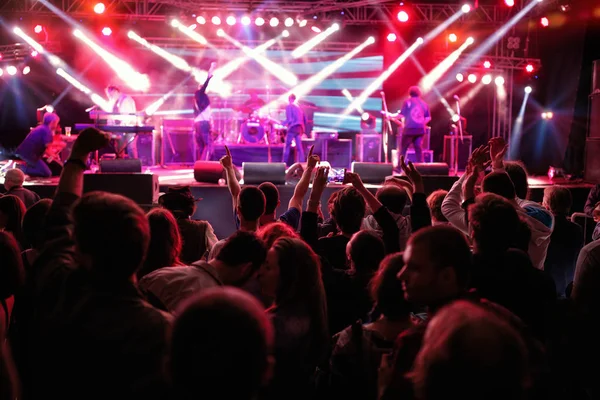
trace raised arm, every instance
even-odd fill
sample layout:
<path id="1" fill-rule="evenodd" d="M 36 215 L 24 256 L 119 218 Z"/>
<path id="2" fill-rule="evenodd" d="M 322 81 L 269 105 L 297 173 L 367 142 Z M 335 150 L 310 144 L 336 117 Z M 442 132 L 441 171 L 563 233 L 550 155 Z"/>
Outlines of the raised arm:
<path id="1" fill-rule="evenodd" d="M 221 158 L 220 162 L 224 169 L 226 173 L 227 180 L 227 184 L 232 198 L 233 208 L 237 210 L 238 202 L 238 196 L 241 190 L 240 186 L 235 173 L 235 167 L 233 166 L 232 157 L 229 148 L 225 144 L 226 155 Z"/>
<path id="2" fill-rule="evenodd" d="M 321 198 L 324 190 L 327 185 L 327 178 L 329 171 L 329 167 L 319 167 L 316 172 L 310 197 L 307 206 L 306 211 L 302 213 L 301 220 L 301 236 L 313 249 L 317 250 L 318 234 L 318 210 L 320 206 Z"/>
<path id="3" fill-rule="evenodd" d="M 295 208 L 301 211 L 304 198 L 308 190 L 312 173 L 317 164 L 320 160 L 318 155 L 313 155 L 314 145 L 310 148 L 307 160 L 307 166 L 300 180 L 297 184 L 295 188 L 294 193 L 292 197 L 289 202 L 288 209 Z"/>
<path id="4" fill-rule="evenodd" d="M 414 191 L 410 208 L 411 224 L 412 232 L 415 232 L 422 228 L 427 227 L 432 225 L 431 217 L 431 213 L 428 205 L 426 199 L 423 181 L 422 177 L 414 165 L 410 161 L 406 165 L 404 157 L 400 156 L 400 166 L 404 173 L 409 179 L 413 185 Z"/>
<path id="5" fill-rule="evenodd" d="M 214 62 L 212 62 L 206 79 L 203 85 L 199 87 L 200 88 L 198 90 L 202 93 L 206 93 L 207 88 L 212 77 L 213 77 L 214 71 L 216 67 L 216 63 Z"/>

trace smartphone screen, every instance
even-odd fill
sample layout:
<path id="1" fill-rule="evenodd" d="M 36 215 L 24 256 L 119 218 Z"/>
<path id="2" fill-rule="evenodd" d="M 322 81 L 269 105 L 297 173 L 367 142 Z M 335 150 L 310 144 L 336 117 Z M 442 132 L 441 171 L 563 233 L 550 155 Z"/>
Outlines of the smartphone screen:
<path id="1" fill-rule="evenodd" d="M 328 176 L 328 183 L 343 183 L 346 171 L 346 169 L 344 168 L 330 168 Z"/>

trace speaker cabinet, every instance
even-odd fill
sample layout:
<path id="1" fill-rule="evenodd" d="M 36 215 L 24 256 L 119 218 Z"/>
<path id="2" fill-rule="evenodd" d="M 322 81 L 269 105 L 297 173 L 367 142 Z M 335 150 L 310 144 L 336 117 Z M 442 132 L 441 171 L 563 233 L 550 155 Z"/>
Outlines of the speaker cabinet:
<path id="1" fill-rule="evenodd" d="M 378 134 L 360 134 L 356 136 L 359 155 L 358 159 L 361 162 L 381 162 L 382 154 L 382 136 Z"/>
<path id="2" fill-rule="evenodd" d="M 137 148 L 138 158 L 140 159 L 143 166 L 153 166 L 156 164 L 155 155 L 155 145 L 154 134 L 150 133 L 145 134 L 138 134 L 136 138 L 137 144 Z"/>
<path id="3" fill-rule="evenodd" d="M 110 160 L 100 160 L 99 165 L 99 171 L 102 173 L 142 173 L 142 161 L 139 159 L 116 159 Z"/>
<path id="4" fill-rule="evenodd" d="M 194 177 L 197 182 L 218 184 L 219 180 L 225 177 L 225 172 L 219 161 L 197 161 L 194 165 Z"/>
<path id="5" fill-rule="evenodd" d="M 455 151 L 458 151 L 458 170 L 465 170 L 470 156 L 472 152 L 472 136 L 463 136 L 463 140 L 461 141 L 460 137 L 452 135 L 444 135 L 444 147 L 442 159 L 449 167 L 453 169 L 456 161 L 456 155 Z"/>
<path id="6" fill-rule="evenodd" d="M 390 163 L 387 164 L 383 163 L 373 163 L 353 162 L 351 170 L 359 175 L 364 183 L 377 184 L 382 184 L 387 176 L 393 175 L 393 165 Z"/>
<path id="7" fill-rule="evenodd" d="M 194 135 L 194 128 L 193 119 L 181 119 L 179 120 L 163 120 L 162 133 L 162 162 L 166 165 L 193 165 L 196 159 L 196 143 Z"/>
<path id="8" fill-rule="evenodd" d="M 158 176 L 153 174 L 119 173 L 114 173 L 108 174 L 99 173 L 95 174 L 84 174 L 84 192 L 97 191 L 103 191 L 122 195 L 131 199 L 141 205 L 149 205 L 158 203 L 159 187 Z"/>
<path id="9" fill-rule="evenodd" d="M 250 184 L 257 185 L 266 182 L 270 182 L 274 184 L 285 184 L 286 167 L 286 163 L 265 163 L 245 162 L 242 164 L 244 184 Z"/>
<path id="10" fill-rule="evenodd" d="M 585 163 L 584 180 L 591 183 L 600 183 L 600 138 L 589 138 L 586 140 L 585 155 Z"/>
<path id="11" fill-rule="evenodd" d="M 415 163 L 413 164 L 419 173 L 424 176 L 434 175 L 439 176 L 449 176 L 449 168 L 448 164 L 444 163 Z"/>

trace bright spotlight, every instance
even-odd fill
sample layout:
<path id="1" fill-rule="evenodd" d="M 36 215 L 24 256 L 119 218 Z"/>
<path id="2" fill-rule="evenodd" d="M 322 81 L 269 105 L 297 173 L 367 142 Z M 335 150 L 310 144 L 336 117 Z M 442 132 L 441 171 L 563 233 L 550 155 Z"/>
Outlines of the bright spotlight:
<path id="1" fill-rule="evenodd" d="M 526 86 L 524 90 L 525 92 L 525 93 L 529 94 L 532 93 L 532 87 L 530 86 Z"/>
<path id="2" fill-rule="evenodd" d="M 419 44 L 419 45 L 424 43 L 424 39 L 422 37 L 418 37 L 420 38 L 417 38 L 416 43 Z"/>
<path id="3" fill-rule="evenodd" d="M 214 25 L 219 25 L 221 24 L 221 20 L 220 17 L 216 16 L 213 16 L 211 20 Z"/>
<path id="4" fill-rule="evenodd" d="M 398 11 L 397 18 L 398 20 L 403 23 L 408 21 L 409 20 L 409 16 L 407 12 L 403 10 L 399 12 Z"/>
<path id="5" fill-rule="evenodd" d="M 275 27 L 279 25 L 279 19 L 275 17 L 274 17 L 270 19 L 269 23 L 271 27 Z"/>
<path id="6" fill-rule="evenodd" d="M 468 79 L 469 82 L 472 83 L 476 83 L 477 79 L 477 76 L 474 74 L 469 74 Z"/>
<path id="7" fill-rule="evenodd" d="M 483 64 L 484 68 L 488 69 L 491 68 L 491 64 L 492 65 L 490 61 L 489 60 L 485 60 Z"/>
<path id="8" fill-rule="evenodd" d="M 235 25 L 236 21 L 236 18 L 233 16 L 228 16 L 226 20 L 226 23 L 230 26 L 231 26 Z"/>
<path id="9" fill-rule="evenodd" d="M 259 18 L 256 18 L 255 22 L 256 26 L 263 26 L 265 22 L 265 20 L 261 17 L 257 17 Z"/>
<path id="10" fill-rule="evenodd" d="M 54 112 L 54 107 L 51 105 L 46 105 L 45 108 L 47 112 L 52 113 Z"/>
<path id="11" fill-rule="evenodd" d="M 464 4 L 461 9 L 464 14 L 465 12 L 465 14 L 470 12 L 471 10 L 471 6 L 468 4 Z"/>
<path id="12" fill-rule="evenodd" d="M 549 25 L 549 19 L 546 17 L 542 17 L 540 20 L 541 25 L 544 27 L 548 27 Z"/>
<path id="13" fill-rule="evenodd" d="M 452 33 L 450 35 L 449 33 L 448 40 L 453 43 L 458 41 L 458 36 L 456 34 Z"/>
<path id="14" fill-rule="evenodd" d="M 469 45 L 473 44 L 475 40 L 474 39 L 473 37 L 469 37 L 468 39 L 467 37 L 466 43 Z"/>
<path id="15" fill-rule="evenodd" d="M 39 55 L 39 52 L 35 50 L 33 52 L 32 50 L 31 56 L 35 58 L 36 57 Z"/>
<path id="16" fill-rule="evenodd" d="M 375 38 L 372 36 L 368 38 L 366 42 L 366 43 L 370 45 L 371 44 L 375 43 Z"/>
<path id="17" fill-rule="evenodd" d="M 249 16 L 243 16 L 240 21 L 242 25 L 249 26 L 251 22 L 251 20 Z"/>
<path id="18" fill-rule="evenodd" d="M 460 118 L 458 114 L 454 114 L 451 119 L 452 119 L 452 121 L 456 123 L 457 122 L 459 122 Z"/>
<path id="19" fill-rule="evenodd" d="M 492 76 L 488 74 L 487 74 L 483 76 L 481 82 L 485 85 L 489 85 L 492 81 Z"/>
<path id="20" fill-rule="evenodd" d="M 368 120 L 370 116 L 369 113 L 365 112 L 363 113 L 362 113 L 361 117 L 363 121 L 367 121 Z"/>
<path id="21" fill-rule="evenodd" d="M 456 78 L 457 81 L 459 82 L 463 82 L 464 80 L 464 75 L 461 73 L 457 73 Z"/>
<path id="22" fill-rule="evenodd" d="M 545 112 L 541 113 L 542 120 L 543 119 L 547 119 L 547 114 L 548 113 Z"/>
<path id="23" fill-rule="evenodd" d="M 304 19 L 300 21 L 299 24 L 300 27 L 304 27 L 306 26 L 308 21 L 305 19 Z"/>
<path id="24" fill-rule="evenodd" d="M 206 24 L 206 18 L 203 16 L 198 16 L 196 19 L 196 20 L 198 23 L 198 24 L 202 25 Z"/>
<path id="25" fill-rule="evenodd" d="M 526 72 L 531 73 L 534 71 L 534 66 L 532 64 L 528 64 L 525 68 Z"/>
<path id="26" fill-rule="evenodd" d="M 40 25 L 36 25 L 34 29 L 34 31 L 36 34 L 40 34 L 43 30 L 43 27 Z"/>
<path id="27" fill-rule="evenodd" d="M 547 118 L 549 119 L 553 119 L 553 112 L 549 111 L 547 113 Z"/>
<path id="28" fill-rule="evenodd" d="M 313 26 L 312 25 L 311 30 L 316 33 L 321 33 L 322 31 L 321 29 L 315 26 Z"/>
<path id="29" fill-rule="evenodd" d="M 112 33 L 112 29 L 109 27 L 104 27 L 102 30 L 102 34 L 105 36 L 110 36 Z"/>
<path id="30" fill-rule="evenodd" d="M 222 37 L 226 34 L 225 33 L 223 29 L 219 28 L 216 33 L 218 37 Z"/>
<path id="31" fill-rule="evenodd" d="M 290 36 L 290 34 L 288 30 L 284 30 L 282 33 L 282 36 L 286 38 Z"/>
<path id="32" fill-rule="evenodd" d="M 22 71 L 23 75 L 26 75 L 30 73 L 31 72 L 31 68 L 29 66 L 25 66 Z"/>
<path id="33" fill-rule="evenodd" d="M 397 39 L 397 35 L 394 33 L 389 33 L 387 36 L 387 40 L 390 42 L 395 42 Z"/>
<path id="34" fill-rule="evenodd" d="M 94 12 L 97 14 L 102 14 L 105 12 L 106 8 L 106 7 L 103 2 L 102 4 L 101 2 L 99 3 L 97 3 L 94 7 Z"/>
<path id="35" fill-rule="evenodd" d="M 16 75 L 17 71 L 17 68 L 14 66 L 9 66 L 6 68 L 6 72 L 10 75 L 12 76 Z"/>
<path id="36" fill-rule="evenodd" d="M 513 7 L 515 5 L 515 1 L 513 0 L 504 0 L 505 4 L 509 7 Z"/>
<path id="37" fill-rule="evenodd" d="M 505 79 L 501 76 L 497 76 L 495 80 L 495 84 L 498 86 L 500 86 L 504 85 L 505 81 Z"/>
<path id="38" fill-rule="evenodd" d="M 294 22 L 294 19 L 290 17 L 289 17 L 287 18 L 286 18 L 284 23 L 286 27 L 290 27 L 293 26 Z"/>

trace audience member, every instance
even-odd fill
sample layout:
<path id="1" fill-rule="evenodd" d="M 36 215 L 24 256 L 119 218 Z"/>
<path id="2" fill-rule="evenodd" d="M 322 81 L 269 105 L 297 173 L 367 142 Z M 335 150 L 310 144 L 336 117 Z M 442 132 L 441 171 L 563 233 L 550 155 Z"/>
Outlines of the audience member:
<path id="1" fill-rule="evenodd" d="M 206 259 L 212 248 L 217 242 L 217 238 L 211 225 L 208 221 L 198 220 L 191 219 L 196 211 L 196 200 L 193 195 L 189 186 L 178 186 L 174 187 L 170 187 L 167 192 L 159 198 L 159 204 L 171 212 L 176 219 L 180 234 L 182 244 L 180 254 L 180 258 L 183 263 L 189 264 L 202 259 Z"/>
<path id="2" fill-rule="evenodd" d="M 171 212 L 160 208 L 156 208 L 147 213 L 150 230 L 150 241 L 146 257 L 143 265 L 137 274 L 138 280 L 152 272 L 162 268 L 183 265 L 179 258 L 182 246 L 181 237 L 178 228 L 177 222 Z"/>
<path id="3" fill-rule="evenodd" d="M 1 197 L 0 198 L 0 230 L 12 233 L 21 248 L 26 248 L 26 245 L 22 230 L 22 223 L 23 217 L 26 211 L 25 205 L 23 203 L 17 196 L 11 195 L 6 195 Z"/>
<path id="4" fill-rule="evenodd" d="M 45 236 L 43 231 L 40 227 L 44 226 L 46 216 L 52 204 L 52 199 L 42 199 L 27 209 L 23 217 L 22 226 L 23 236 L 27 244 L 28 248 L 22 251 L 23 260 L 25 271 L 29 271 L 34 263 L 43 247 Z"/>
<path id="5" fill-rule="evenodd" d="M 425 400 L 459 399 L 464 400 L 492 400 L 525 399 L 530 381 L 527 348 L 520 335 L 513 327 L 493 313 L 468 301 L 457 301 L 440 310 L 428 325 L 420 352 L 416 358 L 411 378 L 414 384 L 417 398 Z"/>
<path id="6" fill-rule="evenodd" d="M 16 150 L 16 155 L 26 162 L 26 167 L 24 172 L 31 177 L 42 177 L 46 178 L 52 176 L 52 171 L 46 163 L 43 158 L 47 148 L 53 141 L 53 134 L 59 124 L 60 119 L 57 114 L 51 113 L 44 114 L 42 123 L 30 131 L 26 137 Z"/>
<path id="7" fill-rule="evenodd" d="M 311 378 L 317 365 L 324 357 L 329 340 L 327 324 L 327 312 L 325 296 L 318 257 L 301 239 L 282 238 L 277 240 L 268 253 L 266 261 L 259 273 L 258 279 L 265 295 L 275 298 L 274 305 L 267 311 L 272 319 L 275 331 L 275 368 L 272 382 L 262 398 L 269 399 L 306 399 L 310 389 Z"/>
<path id="8" fill-rule="evenodd" d="M 258 236 L 264 243 L 267 249 L 270 249 L 277 239 L 284 237 L 291 238 L 298 238 L 299 236 L 293 228 L 289 225 L 285 223 L 281 222 L 274 222 L 260 228 L 258 232 Z"/>
<path id="9" fill-rule="evenodd" d="M 66 164 L 59 182 L 57 193 L 45 222 L 46 243 L 33 269 L 36 304 L 29 353 L 33 373 L 30 388 L 32 397 L 79 398 L 101 399 L 114 396 L 149 399 L 164 398 L 167 389 L 163 374 L 163 362 L 167 348 L 167 338 L 171 323 L 169 316 L 151 307 L 140 295 L 135 284 L 135 273 L 142 266 L 150 238 L 148 222 L 144 213 L 132 200 L 115 194 L 92 192 L 83 195 L 83 173 L 90 153 L 108 145 L 108 135 L 91 128 L 80 132 L 74 144 L 70 159 Z"/>
<path id="10" fill-rule="evenodd" d="M 590 191 L 587 198 L 584 208 L 584 212 L 590 217 L 594 217 L 593 212 L 596 207 L 600 201 L 600 184 L 596 184 Z"/>
<path id="11" fill-rule="evenodd" d="M 526 170 L 525 165 L 520 161 L 503 161 L 504 170 L 508 175 L 513 183 L 515 190 L 516 198 L 526 200 L 529 198 L 529 189 L 528 174 Z"/>
<path id="12" fill-rule="evenodd" d="M 377 393 L 378 369 L 380 365 L 382 355 L 391 353 L 394 342 L 399 334 L 412 326 L 409 303 L 405 299 L 401 281 L 397 279 L 397 275 L 404 265 L 401 252 L 387 257 L 382 262 L 378 272 L 371 281 L 369 289 L 374 305 L 372 317 L 372 322 L 364 324 L 359 320 L 355 322 L 334 336 L 333 348 L 329 362 L 327 378 L 327 390 L 329 398 L 344 398 L 377 399 Z"/>
<path id="13" fill-rule="evenodd" d="M 28 208 L 41 199 L 38 194 L 30 190 L 23 187 L 25 179 L 25 174 L 20 169 L 14 168 L 7 171 L 4 176 L 4 186 L 6 190 L 5 195 L 13 195 L 19 198 L 24 204 L 26 208 Z"/>
<path id="14" fill-rule="evenodd" d="M 19 291 L 24 283 L 25 275 L 21 258 L 19 246 L 12 234 L 5 231 L 0 231 L 0 259 L 2 262 L 0 265 L 0 332 L 5 333 L 0 338 L 0 346 L 1 346 L 9 330 L 14 304 L 15 296 Z"/>
<path id="15" fill-rule="evenodd" d="M 448 221 L 442 212 L 442 204 L 445 198 L 449 191 L 443 190 L 436 190 L 430 194 L 427 198 L 427 202 L 429 207 L 431 211 L 432 221 L 433 226 L 444 224 L 448 224 Z"/>
<path id="16" fill-rule="evenodd" d="M 261 240 L 253 232 L 239 231 L 227 239 L 216 257 L 208 262 L 201 260 L 196 262 L 189 266 L 185 265 L 162 268 L 148 274 L 141 279 L 139 284 L 142 291 L 152 297 L 155 305 L 161 304 L 163 309 L 174 313 L 182 302 L 206 289 L 223 285 L 241 287 L 247 283 L 256 273 L 266 258 L 266 250 Z"/>
<path id="17" fill-rule="evenodd" d="M 269 383 L 273 370 L 273 357 L 274 337 L 272 325 L 258 302 L 250 295 L 236 288 L 226 287 L 224 288 L 211 288 L 188 300 L 178 312 L 178 316 L 174 324 L 168 365 L 173 387 L 174 399 L 195 400 L 202 398 L 214 398 L 244 400 L 255 400 L 260 389 Z"/>
<path id="18" fill-rule="evenodd" d="M 555 223 L 545 263 L 544 270 L 552 276 L 556 285 L 558 296 L 565 297 L 567 287 L 573 280 L 578 255 L 583 245 L 583 232 L 580 226 L 570 221 L 569 215 L 572 204 L 572 197 L 571 192 L 567 188 L 559 186 L 552 186 L 544 189 L 544 196 L 543 205 L 554 215 Z"/>

